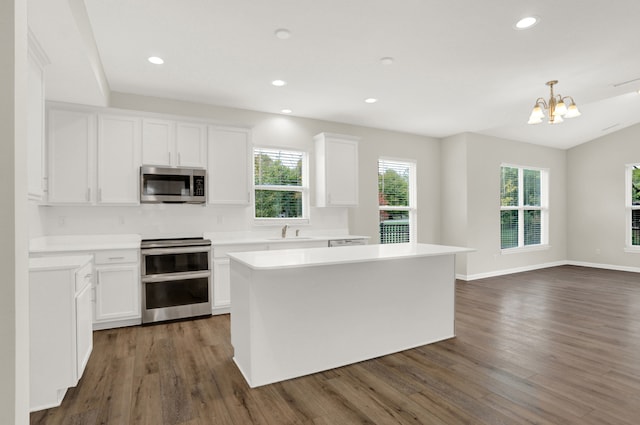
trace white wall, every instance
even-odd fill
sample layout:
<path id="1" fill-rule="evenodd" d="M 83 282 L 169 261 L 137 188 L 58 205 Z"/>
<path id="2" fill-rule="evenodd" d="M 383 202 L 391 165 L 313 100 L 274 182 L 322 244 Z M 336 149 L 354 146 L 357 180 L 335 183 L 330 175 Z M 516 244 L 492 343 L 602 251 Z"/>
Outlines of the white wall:
<path id="1" fill-rule="evenodd" d="M 640 125 L 635 125 L 570 149 L 567 156 L 568 168 L 568 231 L 569 235 L 568 258 L 572 261 L 613 266 L 620 268 L 630 267 L 636 270 L 640 269 L 640 253 L 624 253 L 625 241 L 625 164 L 640 163 Z"/>
<path id="2" fill-rule="evenodd" d="M 443 199 L 453 199 L 443 203 L 443 226 L 447 231 L 442 243 L 469 246 L 477 251 L 466 255 L 466 271 L 460 261 L 456 273 L 470 279 L 491 275 L 561 263 L 567 259 L 566 206 L 566 151 L 470 133 L 443 140 L 443 166 L 457 166 L 461 168 L 461 177 L 454 177 L 443 185 Z M 508 254 L 502 254 L 500 247 L 500 167 L 502 163 L 550 169 L 549 220 L 549 249 Z M 459 221 L 462 225 L 466 232 L 455 228 Z M 466 201 L 458 195 L 458 191 L 466 196 Z M 448 170 L 442 174 L 451 175 L 454 171 Z M 464 210 L 466 202 L 466 214 L 454 210 Z"/>
<path id="3" fill-rule="evenodd" d="M 301 228 L 303 232 L 321 232 L 326 229 L 347 229 L 353 234 L 370 236 L 372 244 L 378 242 L 377 185 L 377 161 L 380 155 L 417 160 L 419 187 L 418 200 L 418 241 L 436 243 L 440 240 L 440 195 L 439 140 L 407 134 L 330 122 L 171 100 L 119 93 L 111 93 L 111 106 L 116 108 L 203 118 L 217 123 L 251 128 L 254 145 L 300 149 L 313 152 L 313 136 L 321 132 L 339 133 L 360 137 L 359 152 L 359 183 L 360 205 L 356 208 L 311 208 L 311 226 Z M 153 234 L 219 232 L 225 231 L 244 232 L 265 229 L 251 226 L 252 211 L 250 207 L 222 207 L 182 205 L 143 205 L 135 207 L 39 207 L 37 220 L 44 233 L 49 235 L 111 232 L 124 233 L 140 233 L 145 236 Z M 314 197 L 313 187 L 314 165 L 311 160 L 312 205 Z M 272 228 L 274 235 L 281 226 Z"/>
<path id="4" fill-rule="evenodd" d="M 441 151 L 441 190 L 442 244 L 457 246 L 468 246 L 468 205 L 467 200 L 468 196 L 467 173 L 467 152 L 466 133 L 445 138 L 442 142 Z M 467 255 L 456 255 L 456 275 L 467 275 Z"/>
<path id="5" fill-rule="evenodd" d="M 14 0 L 0 2 L 0 200 L 0 269 L 2 273 L 0 279 L 0 413 L 2 423 L 22 425 L 29 423 L 29 346 L 28 305 L 27 222 L 26 149 L 27 141 L 26 78 L 28 70 L 27 59 L 27 45 L 26 0 Z"/>

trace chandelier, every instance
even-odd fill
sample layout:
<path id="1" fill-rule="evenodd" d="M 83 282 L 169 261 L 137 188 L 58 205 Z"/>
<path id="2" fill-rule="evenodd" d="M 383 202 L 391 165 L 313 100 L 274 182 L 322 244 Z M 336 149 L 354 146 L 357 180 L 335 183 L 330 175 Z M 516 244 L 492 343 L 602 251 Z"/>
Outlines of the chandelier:
<path id="1" fill-rule="evenodd" d="M 540 124 L 545 115 L 543 109 L 547 109 L 548 120 L 549 124 L 558 124 L 563 122 L 565 118 L 572 118 L 581 115 L 572 97 L 568 96 L 554 95 L 553 86 L 559 82 L 557 80 L 553 80 L 546 83 L 550 88 L 550 97 L 548 101 L 546 101 L 542 98 L 538 98 L 535 103 L 534 107 L 529 118 L 528 124 Z M 567 107 L 565 103 L 567 99 L 572 103 Z"/>

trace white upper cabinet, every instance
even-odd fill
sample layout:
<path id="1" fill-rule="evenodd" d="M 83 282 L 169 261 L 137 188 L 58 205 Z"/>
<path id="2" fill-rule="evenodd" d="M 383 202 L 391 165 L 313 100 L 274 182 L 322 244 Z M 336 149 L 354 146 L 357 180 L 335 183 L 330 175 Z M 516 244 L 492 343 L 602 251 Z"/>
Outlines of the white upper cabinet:
<path id="1" fill-rule="evenodd" d="M 206 168 L 206 150 L 207 146 L 206 125 L 194 123 L 179 122 L 157 119 L 143 119 L 142 136 L 142 163 L 146 165 L 152 165 L 174 167 Z"/>
<path id="2" fill-rule="evenodd" d="M 209 144 L 208 149 L 208 203 L 213 204 L 246 205 L 250 203 L 250 175 L 251 171 L 250 160 L 250 131 L 247 129 L 228 127 L 209 126 L 208 131 Z"/>
<path id="3" fill-rule="evenodd" d="M 139 176 L 141 141 L 141 118 L 126 116 L 106 115 L 100 114 L 98 118 L 98 145 L 97 194 L 97 202 L 105 204 L 139 204 Z"/>
<path id="4" fill-rule="evenodd" d="M 143 119 L 142 146 L 142 163 L 146 165 L 171 166 L 172 160 L 171 156 L 174 144 L 173 129 L 173 125 L 172 121 L 152 119 Z"/>
<path id="5" fill-rule="evenodd" d="M 207 142 L 207 126 L 199 124 L 176 122 L 176 151 L 177 156 L 175 165 L 179 167 L 183 167 L 206 168 Z"/>
<path id="6" fill-rule="evenodd" d="M 358 146 L 359 138 L 351 136 L 327 133 L 320 133 L 314 137 L 316 164 L 316 177 L 315 186 L 317 207 L 344 207 L 357 206 L 359 201 L 358 196 Z"/>
<path id="7" fill-rule="evenodd" d="M 49 203 L 90 204 L 95 200 L 95 180 L 93 171 L 95 166 L 96 114 L 89 112 L 72 110 L 50 109 L 48 113 L 48 181 L 49 185 L 48 198 Z"/>
<path id="8" fill-rule="evenodd" d="M 27 100 L 27 114 L 28 119 L 27 136 L 28 179 L 27 186 L 29 199 L 42 200 L 46 189 L 45 170 L 45 136 L 44 132 L 45 126 L 45 114 L 44 67 L 49 61 L 33 35 L 29 31 L 29 40 Z"/>

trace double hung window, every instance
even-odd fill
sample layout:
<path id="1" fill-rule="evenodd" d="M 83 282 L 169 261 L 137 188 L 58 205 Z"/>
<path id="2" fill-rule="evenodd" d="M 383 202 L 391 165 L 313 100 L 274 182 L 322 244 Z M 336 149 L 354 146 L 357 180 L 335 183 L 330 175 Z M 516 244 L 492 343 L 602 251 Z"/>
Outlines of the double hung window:
<path id="1" fill-rule="evenodd" d="M 629 248 L 640 251 L 640 164 L 632 164 L 627 166 L 626 175 L 626 205 L 627 241 L 626 245 Z"/>
<path id="2" fill-rule="evenodd" d="M 502 165 L 501 170 L 501 195 L 500 202 L 501 246 L 502 250 L 534 246 L 548 245 L 548 174 L 547 170 L 507 165 Z"/>
<path id="3" fill-rule="evenodd" d="M 416 192 L 415 188 L 416 176 L 416 162 L 383 159 L 379 159 L 378 164 L 379 231 L 380 235 L 380 243 L 404 243 L 416 241 Z"/>
<path id="4" fill-rule="evenodd" d="M 307 154 L 304 152 L 262 148 L 254 148 L 254 193 L 255 197 L 254 216 L 256 220 L 275 221 L 308 220 Z"/>

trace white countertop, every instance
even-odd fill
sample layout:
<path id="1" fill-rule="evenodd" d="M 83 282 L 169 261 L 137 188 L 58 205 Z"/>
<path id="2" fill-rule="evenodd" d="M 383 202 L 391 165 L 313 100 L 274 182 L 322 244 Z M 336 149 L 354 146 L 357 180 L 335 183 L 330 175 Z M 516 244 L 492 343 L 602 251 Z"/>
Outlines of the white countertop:
<path id="1" fill-rule="evenodd" d="M 255 270 L 281 269 L 314 266 L 390 260 L 405 258 L 448 255 L 475 251 L 469 248 L 427 244 L 407 244 L 389 244 L 350 246 L 335 248 L 316 248 L 269 251 L 254 251 L 228 254 L 231 259 L 239 262 Z"/>
<path id="2" fill-rule="evenodd" d="M 126 249 L 139 249 L 142 238 L 140 234 L 120 234 L 116 235 L 74 235 L 48 236 L 31 239 L 29 249 L 30 253 L 41 253 L 87 251 Z M 244 237 L 228 236 L 221 235 L 220 233 L 204 232 L 203 237 L 211 240 L 213 246 L 252 244 L 304 242 L 317 241 L 324 241 L 340 239 L 369 239 L 368 236 L 347 235 L 343 234 L 338 235 L 304 236 L 297 237 L 293 235 L 286 238 L 272 237 L 261 235 L 248 235 Z"/>
<path id="3" fill-rule="evenodd" d="M 89 255 L 80 255 L 76 256 L 65 256 L 53 257 L 31 258 L 29 260 L 29 270 L 32 271 L 57 270 L 66 269 L 73 269 L 82 267 L 93 260 L 93 257 Z"/>
<path id="4" fill-rule="evenodd" d="M 140 249 L 141 236 L 137 234 L 121 234 L 119 235 L 78 235 L 50 236 L 35 238 L 30 241 L 29 250 L 32 253 L 57 252 L 87 251 L 125 249 Z"/>

